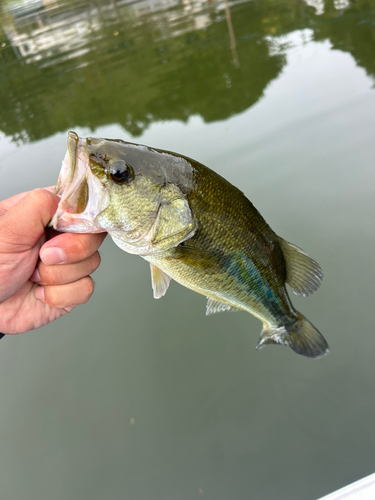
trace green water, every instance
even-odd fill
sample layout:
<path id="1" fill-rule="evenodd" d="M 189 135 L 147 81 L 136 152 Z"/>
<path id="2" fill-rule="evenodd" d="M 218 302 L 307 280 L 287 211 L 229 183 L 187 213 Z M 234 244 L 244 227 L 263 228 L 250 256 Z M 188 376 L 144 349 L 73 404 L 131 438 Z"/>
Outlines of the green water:
<path id="1" fill-rule="evenodd" d="M 325 275 L 321 289 L 309 299 L 293 298 L 293 303 L 324 333 L 332 352 L 320 361 L 307 360 L 282 347 L 269 347 L 259 352 L 254 350 L 261 328 L 260 322 L 246 313 L 205 316 L 205 299 L 173 282 L 162 300 L 153 300 L 148 263 L 121 251 L 108 238 L 102 248 L 102 265 L 95 274 L 96 292 L 88 304 L 39 331 L 4 339 L 0 343 L 0 488 L 2 500 L 193 500 L 312 500 L 375 471 L 375 334 L 373 320 L 374 301 L 375 1 L 274 0 L 239 2 L 122 2 L 46 1 L 1 2 L 0 55 L 0 200 L 24 190 L 55 183 L 66 147 L 67 130 L 86 135 L 120 138 L 176 151 L 201 161 L 241 188 L 279 235 L 303 248 L 322 265 Z"/>

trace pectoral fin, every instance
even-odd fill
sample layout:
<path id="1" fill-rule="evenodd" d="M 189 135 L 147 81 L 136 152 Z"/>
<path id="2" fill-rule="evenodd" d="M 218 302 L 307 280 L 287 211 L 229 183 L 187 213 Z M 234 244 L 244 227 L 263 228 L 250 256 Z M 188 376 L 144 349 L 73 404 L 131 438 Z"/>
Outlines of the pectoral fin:
<path id="1" fill-rule="evenodd" d="M 197 223 L 190 209 L 188 202 L 181 192 L 175 187 L 165 188 L 166 194 L 163 194 L 163 200 L 161 203 L 158 214 L 152 229 L 151 240 L 153 247 L 158 251 L 164 251 L 177 246 L 182 242 L 193 236 L 197 228 Z"/>
<path id="2" fill-rule="evenodd" d="M 208 300 L 206 308 L 206 316 L 221 312 L 227 311 L 234 312 L 239 311 L 239 309 L 235 307 L 228 305 L 213 299 L 209 298 L 208 299 Z"/>
<path id="3" fill-rule="evenodd" d="M 168 288 L 171 278 L 161 270 L 157 267 L 150 263 L 151 273 L 152 285 L 154 298 L 158 299 L 163 296 L 164 296 Z"/>

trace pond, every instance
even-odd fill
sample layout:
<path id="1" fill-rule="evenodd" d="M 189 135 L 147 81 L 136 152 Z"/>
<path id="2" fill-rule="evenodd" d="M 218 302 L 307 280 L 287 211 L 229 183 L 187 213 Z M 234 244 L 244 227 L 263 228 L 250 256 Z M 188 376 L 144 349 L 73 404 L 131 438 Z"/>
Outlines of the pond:
<path id="1" fill-rule="evenodd" d="M 28 189 L 55 184 L 66 148 L 67 131 L 74 130 L 81 136 L 116 138 L 178 152 L 200 161 L 240 188 L 279 235 L 304 249 L 323 266 L 324 278 L 321 288 L 309 298 L 292 297 L 294 305 L 316 325 L 330 344 L 331 352 L 321 360 L 308 360 L 279 345 L 255 351 L 262 324 L 248 313 L 205 315 L 206 298 L 172 282 L 165 298 L 153 300 L 148 262 L 120 250 L 108 237 L 102 247 L 102 265 L 95 274 L 96 290 L 90 302 L 41 330 L 2 339 L 0 346 L 0 472 L 2 499 L 178 500 L 204 499 L 217 500 L 313 500 L 375 471 L 375 338 L 372 311 L 374 307 L 375 0 L 260 0 L 244 1 L 144 0 L 135 2 L 94 0 L 10 0 L 0 3 L 0 200 Z"/>

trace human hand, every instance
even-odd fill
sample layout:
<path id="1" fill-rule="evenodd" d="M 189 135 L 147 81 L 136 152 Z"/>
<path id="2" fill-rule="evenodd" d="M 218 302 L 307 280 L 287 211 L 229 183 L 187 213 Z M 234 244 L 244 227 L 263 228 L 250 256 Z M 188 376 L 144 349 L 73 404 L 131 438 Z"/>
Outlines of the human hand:
<path id="1" fill-rule="evenodd" d="M 83 234 L 61 233 L 46 228 L 57 208 L 59 197 L 46 188 L 19 194 L 0 203 L 0 332 L 7 334 L 22 333 L 45 325 L 72 311 L 74 307 L 88 301 L 94 291 L 94 284 L 89 275 L 96 270 L 100 263 L 100 257 L 97 250 L 105 238 L 106 233 L 94 234 Z"/>

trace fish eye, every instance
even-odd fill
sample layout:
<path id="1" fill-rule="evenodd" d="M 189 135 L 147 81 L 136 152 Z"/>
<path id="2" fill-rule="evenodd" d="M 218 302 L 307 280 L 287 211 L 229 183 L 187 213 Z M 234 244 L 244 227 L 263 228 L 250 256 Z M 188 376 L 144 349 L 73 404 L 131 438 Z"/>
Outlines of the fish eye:
<path id="1" fill-rule="evenodd" d="M 127 164 L 123 161 L 114 161 L 110 166 L 108 170 L 109 177 L 117 184 L 124 184 L 130 182 L 134 177 L 134 172 L 131 166 Z"/>

